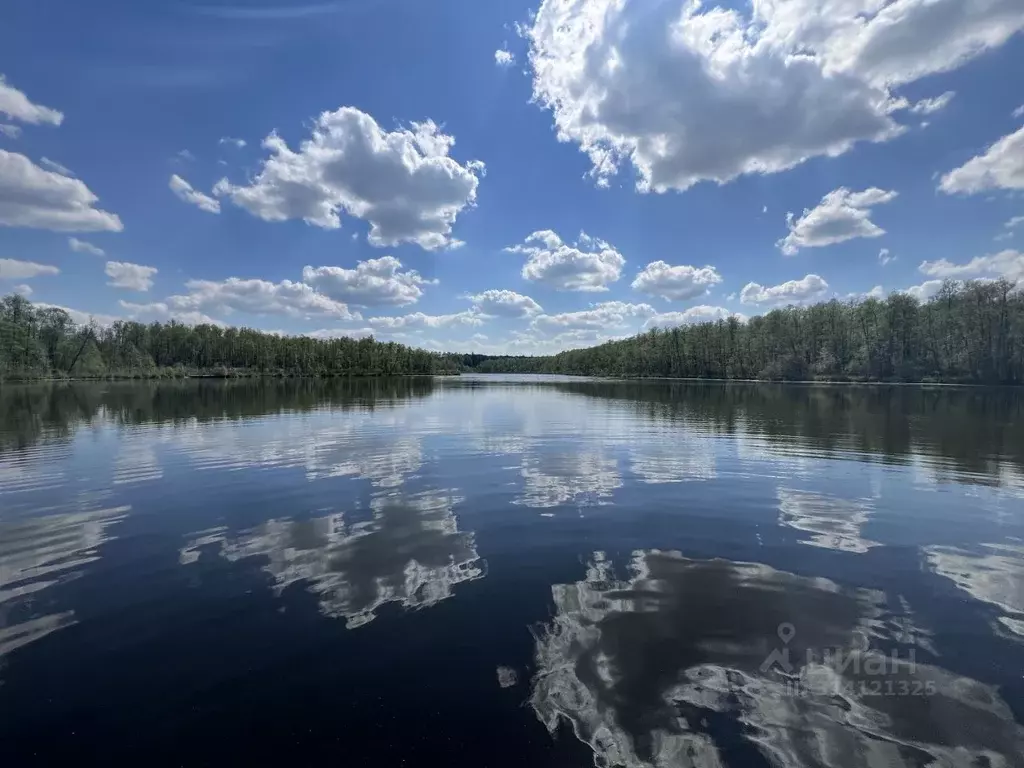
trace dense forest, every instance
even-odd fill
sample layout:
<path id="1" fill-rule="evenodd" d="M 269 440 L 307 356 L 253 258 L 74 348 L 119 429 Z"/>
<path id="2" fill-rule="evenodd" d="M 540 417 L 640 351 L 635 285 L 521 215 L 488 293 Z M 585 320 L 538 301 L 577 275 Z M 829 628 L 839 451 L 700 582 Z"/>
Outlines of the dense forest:
<path id="1" fill-rule="evenodd" d="M 189 326 L 174 322 L 145 324 L 131 321 L 118 321 L 108 326 L 76 325 L 64 309 L 36 307 L 19 294 L 0 298 L 0 380 L 63 377 L 145 377 L 199 375 L 233 376 L 240 375 L 298 375 L 302 376 L 440 374 L 459 372 L 463 365 L 462 356 L 443 355 L 371 338 L 319 340 L 307 337 L 284 337 L 244 328 L 223 328 L 212 325 Z"/>
<path id="2" fill-rule="evenodd" d="M 171 375 L 206 375 L 359 376 L 477 372 L 553 373 L 603 376 L 790 380 L 942 382 L 1002 384 L 1024 384 L 1024 294 L 1008 281 L 947 282 L 933 298 L 923 303 L 905 293 L 893 293 L 886 300 L 830 301 L 804 307 L 790 306 L 742 322 L 736 318 L 648 332 L 627 339 L 544 357 L 491 357 L 473 354 L 441 354 L 372 339 L 285 337 L 244 328 L 122 321 L 106 326 L 77 326 L 62 309 L 36 307 L 19 295 L 0 298 L 0 379 L 63 377 L 149 377 Z"/>
<path id="3" fill-rule="evenodd" d="M 844 301 L 834 300 L 805 307 L 788 306 L 742 322 L 734 318 L 664 330 L 656 329 L 628 339 L 545 357 L 491 357 L 475 366 L 479 372 L 551 373 L 611 376 L 791 380 L 942 382 L 1005 384 L 1024 384 L 1024 294 L 1005 280 L 979 282 L 946 281 L 938 294 L 924 304 L 904 293 L 893 293 L 885 300 Z"/>

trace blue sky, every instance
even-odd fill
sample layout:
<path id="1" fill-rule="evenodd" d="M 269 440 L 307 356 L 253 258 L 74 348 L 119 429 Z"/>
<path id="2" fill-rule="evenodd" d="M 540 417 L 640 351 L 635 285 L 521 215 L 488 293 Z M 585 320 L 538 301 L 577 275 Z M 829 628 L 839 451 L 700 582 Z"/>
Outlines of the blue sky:
<path id="1" fill-rule="evenodd" d="M 1024 88 L 1024 0 L 780 0 L 696 6 L 688 0 L 548 0 L 544 3 L 394 0 L 170 2 L 8 0 L 0 18 L 0 293 L 14 291 L 97 318 L 209 320 L 289 333 L 364 334 L 452 350 L 527 353 L 583 346 L 648 328 L 849 295 L 906 290 L 925 299 L 943 278 L 1024 278 L 1024 123 Z"/>

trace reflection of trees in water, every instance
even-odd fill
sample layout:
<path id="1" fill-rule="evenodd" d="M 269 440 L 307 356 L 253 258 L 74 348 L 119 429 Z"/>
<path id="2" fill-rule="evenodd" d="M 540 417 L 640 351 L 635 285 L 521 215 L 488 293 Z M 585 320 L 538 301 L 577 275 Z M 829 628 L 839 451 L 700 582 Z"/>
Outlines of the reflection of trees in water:
<path id="1" fill-rule="evenodd" d="M 703 434 L 744 434 L 767 439 L 781 448 L 805 446 L 820 452 L 857 452 L 903 458 L 915 453 L 946 458 L 954 471 L 973 473 L 969 481 L 1005 484 L 1014 480 L 1007 475 L 1007 460 L 1012 462 L 1014 478 L 1024 475 L 1024 393 L 1014 389 L 826 386 L 650 381 L 582 381 L 544 384 L 566 394 L 625 401 L 638 415 L 670 425 L 699 425 Z M 127 424 L 186 420 L 237 419 L 277 413 L 328 408 L 369 409 L 392 406 L 406 400 L 430 395 L 438 385 L 431 378 L 395 378 L 391 379 L 312 379 L 158 382 L 113 382 L 4 386 L 0 391 L 0 450 L 25 447 L 42 438 L 66 436 L 78 425 L 99 418 Z M 446 387 L 466 390 L 493 385 L 447 381 Z"/>
<path id="2" fill-rule="evenodd" d="M 109 526 L 122 520 L 130 507 L 117 507 L 0 521 L 0 656 L 56 630 L 75 623 L 73 611 L 49 613 L 45 591 L 54 586 L 78 577 L 85 566 L 99 559 L 99 549 L 110 537 L 106 530 Z"/>
<path id="3" fill-rule="evenodd" d="M 556 613 L 551 623 L 537 631 L 536 675 L 530 704 L 552 733 L 564 718 L 594 751 L 598 766 L 716 766 L 724 763 L 723 750 L 752 762 L 752 750 L 779 765 L 822 766 L 1023 765 L 1024 731 L 992 687 L 913 660 L 909 647 L 895 647 L 883 595 L 865 590 L 847 590 L 827 580 L 801 577 L 758 564 L 689 560 L 673 552 L 635 552 L 628 580 L 615 580 L 610 564 L 598 553 L 583 582 L 552 587 Z M 868 639 L 898 648 L 898 659 L 867 648 Z"/>
<path id="4" fill-rule="evenodd" d="M 779 524 L 811 534 L 803 543 L 813 546 L 847 552 L 863 553 L 879 544 L 862 538 L 861 531 L 874 507 L 872 499 L 847 500 L 825 494 L 782 488 L 777 489 L 779 504 Z"/>
<path id="5" fill-rule="evenodd" d="M 981 552 L 970 552 L 961 548 L 934 546 L 924 548 L 929 563 L 936 573 L 951 580 L 960 588 L 976 599 L 991 604 L 1007 614 L 999 617 L 999 623 L 1024 639 L 1024 544 L 986 544 L 981 546 Z"/>
<path id="6" fill-rule="evenodd" d="M 220 555 L 231 561 L 254 557 L 266 558 L 265 570 L 273 576 L 278 591 L 303 580 L 319 598 L 321 611 L 328 616 L 345 618 L 350 629 L 373 620 L 379 607 L 393 601 L 408 609 L 426 608 L 452 596 L 455 585 L 484 577 L 484 565 L 477 555 L 473 533 L 460 531 L 453 509 L 458 500 L 447 492 L 430 492 L 411 495 L 383 495 L 372 499 L 372 520 L 347 524 L 341 513 L 306 520 L 274 519 L 233 538 L 221 529 L 200 535 L 182 551 L 182 564 L 197 562 L 202 547 L 219 545 Z"/>
<path id="7" fill-rule="evenodd" d="M 794 438 L 820 452 L 861 452 L 902 458 L 918 453 L 945 457 L 960 472 L 976 473 L 970 482 L 1000 483 L 1001 462 L 1013 461 L 1017 475 L 1024 471 L 1024 393 L 1017 389 L 862 386 L 792 385 L 650 381 L 584 381 L 548 385 L 559 390 L 595 398 L 627 400 L 635 412 L 650 419 L 686 422 L 724 434 L 743 433 L 760 436 L 780 445 L 792 447 Z"/>
<path id="8" fill-rule="evenodd" d="M 266 379 L 121 382 L 93 382 L 4 385 L 0 393 L 0 450 L 24 448 L 43 438 L 66 437 L 78 426 L 98 418 L 120 424 L 135 424 L 196 419 L 202 422 L 217 419 L 236 419 L 288 412 L 302 412 L 321 408 L 370 409 L 392 406 L 408 399 L 429 396 L 436 386 L 430 377 L 402 377 L 397 378 L 339 379 Z"/>

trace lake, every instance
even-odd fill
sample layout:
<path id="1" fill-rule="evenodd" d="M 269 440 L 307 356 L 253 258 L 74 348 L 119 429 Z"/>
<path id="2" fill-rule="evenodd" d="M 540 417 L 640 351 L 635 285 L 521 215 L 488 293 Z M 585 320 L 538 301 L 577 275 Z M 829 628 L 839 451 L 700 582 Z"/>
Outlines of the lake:
<path id="1" fill-rule="evenodd" d="M 1017 390 L 608 381 L 536 376 L 467 376 L 439 379 L 211 381 L 0 386 L 0 754 L 4 764 L 499 766 L 1020 766 L 1024 761 L 1024 393 Z"/>

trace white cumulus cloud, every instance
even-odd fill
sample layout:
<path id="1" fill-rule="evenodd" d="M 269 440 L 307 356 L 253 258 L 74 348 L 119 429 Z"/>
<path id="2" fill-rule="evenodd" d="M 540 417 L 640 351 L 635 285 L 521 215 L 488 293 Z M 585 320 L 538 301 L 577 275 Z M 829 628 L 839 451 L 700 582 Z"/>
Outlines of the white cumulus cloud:
<path id="1" fill-rule="evenodd" d="M 633 289 L 645 294 L 669 300 L 686 300 L 709 293 L 712 286 L 722 283 L 722 278 L 713 266 L 696 267 L 683 265 L 679 266 L 672 266 L 661 260 L 649 263 L 637 276 L 632 283 Z"/>
<path id="2" fill-rule="evenodd" d="M 59 231 L 121 231 L 123 226 L 118 216 L 94 207 L 98 199 L 82 181 L 40 168 L 23 155 L 0 150 L 0 226 L 26 227 Z"/>
<path id="3" fill-rule="evenodd" d="M 750 13 L 692 1 L 628 2 L 621 0 L 543 0 L 528 32 L 535 101 L 552 112 L 559 140 L 576 143 L 592 162 L 594 175 L 605 182 L 623 163 L 633 165 L 640 191 L 682 190 L 704 179 L 723 183 L 745 173 L 772 173 L 788 169 L 812 157 L 841 155 L 859 141 L 886 141 L 904 130 L 891 114 L 904 105 L 889 90 L 932 73 L 954 69 L 972 57 L 1001 45 L 1024 25 L 1019 0 L 828 0 L 762 0 L 747 4 Z"/>
<path id="4" fill-rule="evenodd" d="M 995 254 L 976 257 L 963 264 L 957 264 L 945 259 L 933 261 L 923 261 L 919 266 L 919 271 L 926 276 L 938 278 L 990 279 L 1001 278 L 1016 282 L 1024 280 L 1024 253 L 1014 250 L 1008 249 Z"/>
<path id="5" fill-rule="evenodd" d="M 17 284 L 12 287 L 13 292 L 26 298 L 32 295 L 33 291 L 30 285 L 24 284 Z"/>
<path id="6" fill-rule="evenodd" d="M 920 285 L 912 286 L 901 292 L 911 296 L 922 302 L 924 302 L 936 295 L 943 285 L 943 280 L 936 279 L 926 281 Z"/>
<path id="7" fill-rule="evenodd" d="M 842 187 L 826 194 L 814 209 L 805 209 L 802 216 L 797 219 L 793 213 L 787 213 L 787 225 L 790 231 L 786 237 L 778 241 L 777 245 L 785 255 L 794 255 L 802 248 L 827 246 L 858 238 L 872 238 L 882 236 L 886 231 L 869 220 L 872 207 L 890 202 L 897 196 L 896 192 L 883 190 L 873 187 L 860 192 L 854 192 Z"/>
<path id="8" fill-rule="evenodd" d="M 386 256 L 381 258 L 362 261 L 353 269 L 331 266 L 314 267 L 306 266 L 303 270 L 303 281 L 322 293 L 334 299 L 365 307 L 387 305 L 402 306 L 416 303 L 423 294 L 422 286 L 436 282 L 424 278 L 415 270 L 402 271 L 402 264 L 396 257 Z"/>
<path id="9" fill-rule="evenodd" d="M 206 324 L 224 327 L 226 324 L 209 316 L 197 311 L 178 311 L 169 306 L 166 302 L 137 303 L 120 300 L 119 304 L 127 313 L 128 319 L 144 322 L 167 322 L 172 320 L 188 325 L 199 325 Z"/>
<path id="10" fill-rule="evenodd" d="M 886 293 L 882 285 L 877 285 L 865 292 L 852 292 L 847 294 L 842 298 L 847 301 L 864 301 L 869 299 L 884 300 L 886 297 Z"/>
<path id="11" fill-rule="evenodd" d="M 483 324 L 484 320 L 481 314 L 471 309 L 462 312 L 442 315 L 428 315 L 420 312 L 399 316 L 384 316 L 371 318 L 367 321 L 373 328 L 388 330 L 415 330 L 445 328 L 464 326 L 478 326 Z"/>
<path id="12" fill-rule="evenodd" d="M 536 316 L 543 312 L 542 308 L 536 301 L 529 297 L 510 290 L 489 289 L 478 294 L 472 294 L 465 297 L 473 302 L 474 309 L 486 315 L 511 318 L 520 318 Z"/>
<path id="13" fill-rule="evenodd" d="M 745 304 L 763 306 L 797 304 L 813 302 L 824 298 L 829 288 L 828 283 L 821 277 L 815 274 L 809 274 L 798 280 L 791 280 L 774 286 L 766 287 L 760 284 L 752 282 L 746 284 L 740 293 L 740 301 Z"/>
<path id="14" fill-rule="evenodd" d="M 949 194 L 960 193 L 973 194 L 995 189 L 1024 189 L 1024 126 L 1015 132 L 1003 137 L 990 146 L 983 154 L 976 156 L 963 165 L 951 171 L 942 177 L 939 188 Z"/>
<path id="15" fill-rule="evenodd" d="M 105 268 L 105 274 L 112 279 L 108 282 L 109 286 L 139 291 L 148 291 L 152 286 L 153 282 L 152 277 L 158 273 L 158 268 L 125 262 L 107 261 Z"/>
<path id="16" fill-rule="evenodd" d="M 333 112 L 323 112 L 316 120 L 311 138 L 303 142 L 295 152 L 277 134 L 270 134 L 262 145 L 272 153 L 250 185 L 235 185 L 223 178 L 213 190 L 267 222 L 300 219 L 324 229 L 340 228 L 342 213 L 370 222 L 369 243 L 380 247 L 411 241 L 430 251 L 451 246 L 451 229 L 459 213 L 475 203 L 478 184 L 485 165 L 477 160 L 461 164 L 448 155 L 456 140 L 429 120 L 390 132 L 383 130 L 371 116 L 352 107 L 343 107 Z"/>
<path id="17" fill-rule="evenodd" d="M 245 279 L 231 277 L 221 281 L 203 280 L 191 280 L 185 283 L 189 294 L 170 296 L 164 302 L 170 311 L 179 313 L 198 312 L 216 315 L 231 315 L 234 311 L 258 315 L 280 315 L 298 318 L 323 316 L 344 320 L 361 319 L 360 313 L 350 311 L 347 305 L 318 292 L 310 286 L 303 283 L 286 280 L 276 283 L 260 279 Z"/>
<path id="18" fill-rule="evenodd" d="M 577 242 L 571 245 L 564 243 L 558 235 L 549 229 L 531 233 L 522 244 L 504 248 L 506 252 L 524 254 L 529 257 L 521 272 L 524 279 L 545 284 L 556 290 L 593 292 L 606 291 L 609 284 L 618 280 L 626 261 L 618 251 L 608 243 L 581 232 Z"/>
<path id="19" fill-rule="evenodd" d="M 173 174 L 170 178 L 169 187 L 179 199 L 195 206 L 204 211 L 216 214 L 220 214 L 220 202 L 216 199 L 194 189 L 191 185 L 179 175 Z"/>
<path id="20" fill-rule="evenodd" d="M 5 258 L 0 258 L 0 279 L 8 280 L 27 279 L 45 275 L 57 275 L 60 271 L 57 267 L 34 262 Z"/>
<path id="21" fill-rule="evenodd" d="M 635 328 L 639 322 L 658 314 L 651 305 L 645 303 L 637 304 L 618 301 L 610 301 L 596 304 L 586 310 L 549 315 L 543 313 L 532 320 L 530 326 L 532 330 L 550 334 L 571 331 L 597 331 L 607 333 Z"/>
<path id="22" fill-rule="evenodd" d="M 31 124 L 46 124 L 58 126 L 62 123 L 64 116 L 60 111 L 32 103 L 25 94 L 7 83 L 3 75 L 0 75 L 0 113 L 11 119 Z"/>
<path id="23" fill-rule="evenodd" d="M 503 68 L 513 66 L 516 60 L 514 54 L 507 50 L 507 46 L 495 51 L 494 56 L 496 65 Z"/>
<path id="24" fill-rule="evenodd" d="M 656 315 L 647 320 L 644 327 L 648 329 L 653 328 L 670 328 L 685 325 L 723 320 L 733 317 L 742 322 L 747 320 L 746 316 L 741 313 L 733 312 L 724 307 L 704 305 L 699 305 L 680 312 L 669 312 Z"/>

